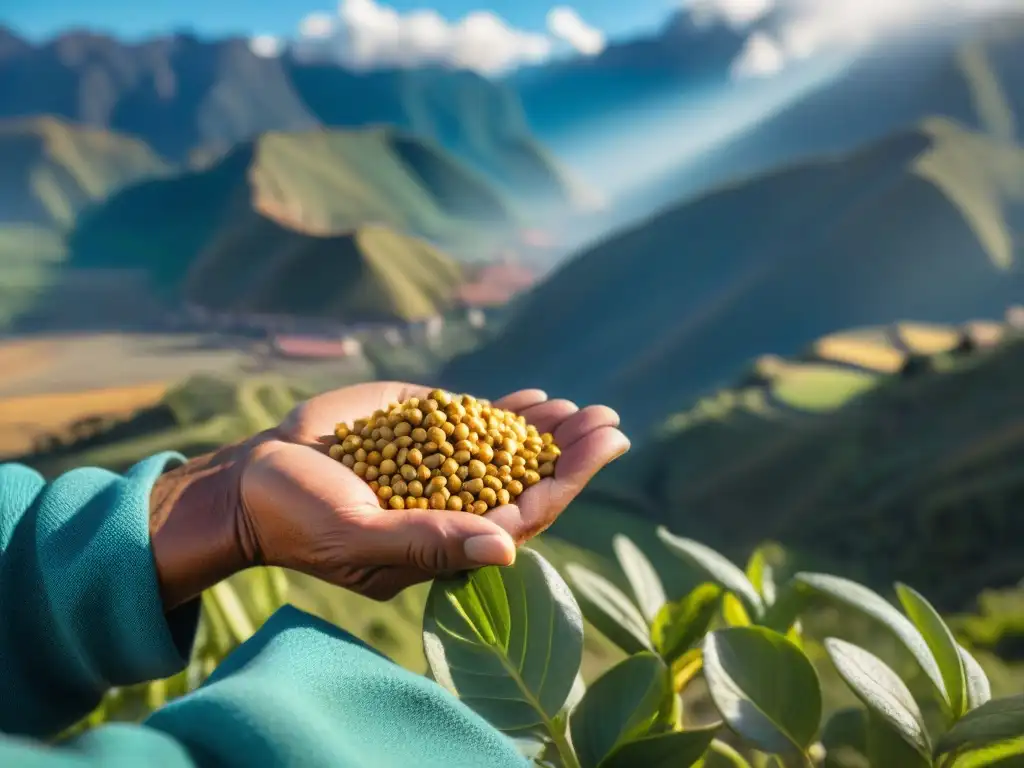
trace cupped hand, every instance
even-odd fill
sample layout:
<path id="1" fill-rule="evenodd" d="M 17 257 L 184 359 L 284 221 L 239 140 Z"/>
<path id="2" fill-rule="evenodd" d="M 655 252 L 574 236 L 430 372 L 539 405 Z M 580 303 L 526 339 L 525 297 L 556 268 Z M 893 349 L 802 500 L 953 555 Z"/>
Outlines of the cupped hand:
<path id="1" fill-rule="evenodd" d="M 366 482 L 326 454 L 337 422 L 351 423 L 393 403 L 415 396 L 426 397 L 430 387 L 397 382 L 359 384 L 323 394 L 300 405 L 270 436 L 253 447 L 242 474 L 239 532 L 249 560 L 298 570 L 376 599 L 388 599 L 408 586 L 447 573 L 490 564 L 507 565 L 515 560 L 515 548 L 547 528 L 602 467 L 629 450 L 629 441 L 618 428 L 619 420 L 614 410 L 600 405 L 581 408 L 566 400 L 550 399 L 540 390 L 520 390 L 493 403 L 521 415 L 541 432 L 551 432 L 562 451 L 554 475 L 525 490 L 512 505 L 501 506 L 480 517 L 468 512 L 421 510 L 383 510 Z"/>

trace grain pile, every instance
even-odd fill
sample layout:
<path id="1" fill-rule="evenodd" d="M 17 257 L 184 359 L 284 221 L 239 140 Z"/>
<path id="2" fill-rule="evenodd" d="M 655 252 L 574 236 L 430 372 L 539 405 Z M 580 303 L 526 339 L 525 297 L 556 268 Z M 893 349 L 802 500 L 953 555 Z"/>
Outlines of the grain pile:
<path id="1" fill-rule="evenodd" d="M 330 455 L 368 483 L 384 509 L 412 508 L 471 512 L 479 515 L 501 505 L 512 503 L 529 487 L 554 474 L 560 451 L 549 432 L 542 434 L 519 415 L 495 407 L 487 401 L 434 389 L 426 398 L 413 397 L 401 403 L 396 403 L 350 425 L 339 422 L 334 433 L 337 442 L 330 447 Z"/>

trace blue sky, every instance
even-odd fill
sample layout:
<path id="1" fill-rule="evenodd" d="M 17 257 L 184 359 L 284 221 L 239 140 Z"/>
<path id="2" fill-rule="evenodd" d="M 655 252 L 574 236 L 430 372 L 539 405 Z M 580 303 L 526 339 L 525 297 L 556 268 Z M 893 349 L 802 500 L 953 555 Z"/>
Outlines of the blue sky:
<path id="1" fill-rule="evenodd" d="M 16 0 L 0 12 L 0 23 L 12 27 L 20 34 L 35 40 L 43 39 L 71 26 L 84 27 L 134 38 L 190 27 L 203 35 L 254 34 L 292 35 L 300 20 L 310 13 L 335 11 L 336 2 L 311 0 L 87 0 Z M 659 25 L 678 4 L 679 0 L 578 0 L 570 2 L 588 23 L 604 31 L 612 38 L 626 36 Z M 545 27 L 545 16 L 552 6 L 564 4 L 556 0 L 385 0 L 381 2 L 403 12 L 427 7 L 435 9 L 449 20 L 455 20 L 473 11 L 490 10 L 501 16 L 513 27 L 541 33 Z"/>

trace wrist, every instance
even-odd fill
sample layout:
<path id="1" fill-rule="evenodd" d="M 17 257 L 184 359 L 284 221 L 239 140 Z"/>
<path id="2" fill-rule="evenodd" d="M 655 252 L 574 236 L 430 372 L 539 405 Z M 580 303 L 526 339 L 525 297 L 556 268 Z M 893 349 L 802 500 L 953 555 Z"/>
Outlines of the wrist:
<path id="1" fill-rule="evenodd" d="M 239 536 L 240 504 L 240 482 L 244 452 L 240 446 L 233 446 L 195 458 L 161 476 L 154 485 L 150 499 L 150 541 L 164 609 L 169 611 L 199 596 L 202 592 L 250 565 Z"/>

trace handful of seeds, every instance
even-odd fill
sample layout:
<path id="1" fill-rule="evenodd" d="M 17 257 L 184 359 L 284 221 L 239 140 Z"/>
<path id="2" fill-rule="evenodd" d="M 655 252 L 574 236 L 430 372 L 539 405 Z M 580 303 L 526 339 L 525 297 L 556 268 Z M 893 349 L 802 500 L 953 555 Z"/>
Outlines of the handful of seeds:
<path id="1" fill-rule="evenodd" d="M 415 397 L 392 405 L 350 425 L 339 423 L 335 430 L 336 444 L 330 446 L 329 454 L 369 483 L 383 508 L 464 511 L 482 514 L 495 507 L 513 502 L 526 488 L 553 474 L 560 452 L 550 433 L 541 434 L 522 417 L 467 395 L 456 395 L 435 389 L 424 399 Z"/>

